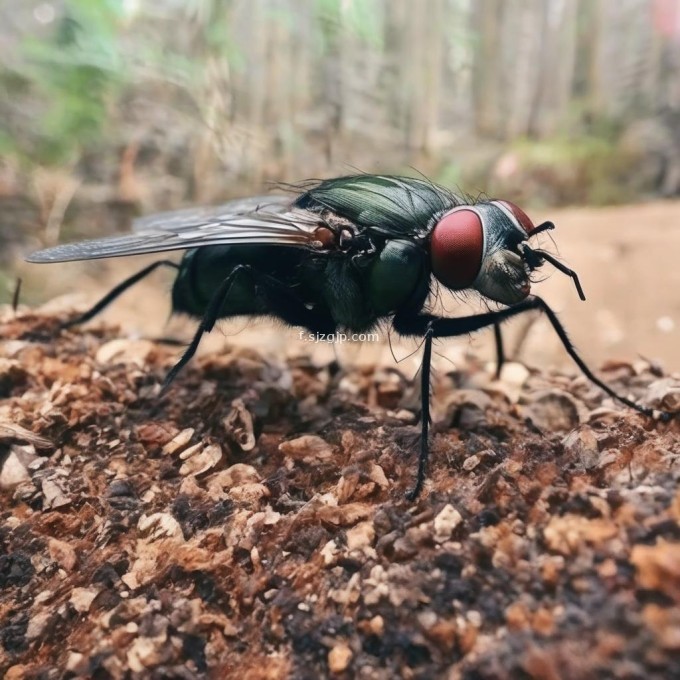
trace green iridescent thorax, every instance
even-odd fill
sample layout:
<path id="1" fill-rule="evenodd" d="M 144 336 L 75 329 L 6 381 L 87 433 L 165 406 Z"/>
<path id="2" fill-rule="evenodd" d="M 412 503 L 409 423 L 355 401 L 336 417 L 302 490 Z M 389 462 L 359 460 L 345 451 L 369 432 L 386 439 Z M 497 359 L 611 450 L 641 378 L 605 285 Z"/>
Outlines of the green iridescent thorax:
<path id="1" fill-rule="evenodd" d="M 371 266 L 367 284 L 367 291 L 371 306 L 378 315 L 386 315 L 394 312 L 407 303 L 419 292 L 419 288 L 423 281 L 425 270 L 424 254 L 422 248 L 407 240 L 392 240 L 387 243 Z"/>
<path id="2" fill-rule="evenodd" d="M 323 181 L 302 195 L 296 202 L 297 207 L 318 210 L 327 209 L 355 224 L 359 230 L 376 230 L 395 236 L 424 236 L 435 214 L 440 214 L 460 204 L 460 199 L 448 190 L 424 180 L 404 177 L 373 175 L 357 175 Z"/>

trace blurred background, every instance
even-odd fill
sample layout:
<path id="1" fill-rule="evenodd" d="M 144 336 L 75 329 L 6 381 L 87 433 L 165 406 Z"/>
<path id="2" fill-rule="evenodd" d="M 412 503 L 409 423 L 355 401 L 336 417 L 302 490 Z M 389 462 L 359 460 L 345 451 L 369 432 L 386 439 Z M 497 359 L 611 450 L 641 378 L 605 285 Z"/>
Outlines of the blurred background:
<path id="1" fill-rule="evenodd" d="M 24 279 L 22 302 L 34 305 L 62 293 L 79 293 L 73 304 L 86 304 L 149 260 L 141 258 L 46 266 L 26 265 L 20 259 L 32 249 L 62 241 L 126 232 L 136 215 L 266 192 L 274 184 L 357 172 L 423 174 L 444 185 L 472 194 L 484 193 L 519 203 L 537 221 L 550 218 L 558 224 L 552 249 L 580 274 L 589 302 L 581 304 L 569 280 L 556 273 L 535 288 L 558 310 L 585 357 L 594 362 L 641 355 L 661 359 L 669 369 L 680 369 L 678 345 L 680 313 L 680 0 L 50 0 L 0 0 L 0 301 L 9 301 L 17 274 Z M 169 308 L 169 279 L 160 273 L 107 311 L 107 319 L 122 322 L 131 332 L 161 336 Z M 541 320 L 531 326 L 518 322 L 510 333 L 524 338 L 520 356 L 530 363 L 569 361 Z M 281 328 L 257 337 L 264 346 L 280 346 Z M 236 322 L 226 340 L 243 340 L 245 323 Z M 474 343 L 487 352 L 482 333 Z"/>

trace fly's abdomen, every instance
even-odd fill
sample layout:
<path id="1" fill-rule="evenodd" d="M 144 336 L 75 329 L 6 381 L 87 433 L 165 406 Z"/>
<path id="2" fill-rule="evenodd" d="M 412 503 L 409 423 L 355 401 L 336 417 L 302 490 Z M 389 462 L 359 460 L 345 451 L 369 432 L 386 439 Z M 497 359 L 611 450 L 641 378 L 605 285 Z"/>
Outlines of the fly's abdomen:
<path id="1" fill-rule="evenodd" d="M 190 250 L 185 253 L 180 263 L 180 268 L 172 288 L 172 309 L 173 313 L 187 314 L 194 317 L 200 317 L 204 308 L 204 303 L 198 299 L 197 292 L 191 280 L 192 270 L 192 263 L 198 250 Z"/>
<path id="2" fill-rule="evenodd" d="M 234 246 L 214 246 L 187 251 L 183 259 L 172 291 L 173 311 L 199 318 L 203 317 L 213 297 L 238 265 L 246 266 L 235 275 L 221 307 L 219 318 L 246 315 L 265 315 L 271 313 L 266 297 L 256 284 L 257 274 L 281 281 L 281 285 L 289 285 L 299 258 L 299 249 L 265 246 L 238 245 Z"/>
<path id="3" fill-rule="evenodd" d="M 180 270 L 172 289 L 173 311 L 199 318 L 203 316 L 212 298 L 237 265 L 243 262 L 247 252 L 238 253 L 234 251 L 247 251 L 245 247 L 221 246 L 188 250 L 181 262 Z M 222 306 L 220 317 L 259 313 L 261 308 L 257 301 L 251 277 L 244 275 L 236 275 Z"/>

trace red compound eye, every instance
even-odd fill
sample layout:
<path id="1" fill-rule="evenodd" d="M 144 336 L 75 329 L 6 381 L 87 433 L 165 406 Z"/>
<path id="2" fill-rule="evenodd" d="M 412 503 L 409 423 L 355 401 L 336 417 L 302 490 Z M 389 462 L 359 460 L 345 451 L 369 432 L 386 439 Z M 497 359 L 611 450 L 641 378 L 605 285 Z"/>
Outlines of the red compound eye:
<path id="1" fill-rule="evenodd" d="M 495 202 L 504 207 L 511 212 L 525 231 L 529 233 L 534 229 L 534 225 L 532 221 L 523 210 L 513 203 L 505 200 L 499 200 Z"/>
<path id="2" fill-rule="evenodd" d="M 481 266 L 484 246 L 484 235 L 481 219 L 477 212 L 471 209 L 458 209 L 444 215 L 432 230 L 431 247 L 432 270 L 438 280 L 448 287 L 454 289 L 462 289 L 471 286 L 478 274 Z"/>

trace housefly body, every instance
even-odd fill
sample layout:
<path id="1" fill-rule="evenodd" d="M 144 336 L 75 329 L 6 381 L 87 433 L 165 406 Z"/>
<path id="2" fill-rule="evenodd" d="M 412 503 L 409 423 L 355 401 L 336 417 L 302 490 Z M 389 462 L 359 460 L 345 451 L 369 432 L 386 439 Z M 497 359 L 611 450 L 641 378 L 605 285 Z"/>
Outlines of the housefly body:
<path id="1" fill-rule="evenodd" d="M 161 266 L 177 269 L 172 291 L 172 310 L 201 320 L 190 345 L 165 379 L 168 384 L 195 353 L 203 334 L 211 331 L 218 319 L 242 315 L 271 316 L 316 334 L 365 333 L 386 320 L 402 336 L 414 336 L 423 339 L 420 453 L 416 480 L 407 497 L 415 499 L 425 480 L 428 451 L 430 372 L 433 339 L 464 335 L 489 326 L 496 331 L 499 365 L 503 359 L 500 324 L 510 318 L 535 309 L 545 314 L 566 350 L 585 375 L 607 394 L 648 417 L 659 413 L 618 394 L 592 373 L 575 350 L 557 316 L 543 299 L 531 294 L 532 273 L 547 263 L 572 278 L 581 300 L 585 298 L 577 275 L 551 254 L 531 244 L 535 235 L 555 227 L 550 221 L 537 225 L 516 205 L 506 200 L 467 200 L 425 179 L 365 174 L 307 183 L 295 196 L 265 196 L 232 201 L 213 208 L 183 210 L 137 219 L 132 234 L 52 247 L 32 254 L 28 262 L 47 263 L 185 250 L 180 263 L 160 259 L 121 283 L 87 312 L 68 324 L 89 320 L 133 284 Z M 436 314 L 429 305 L 437 285 L 453 291 L 475 292 L 489 302 L 499 303 L 499 309 L 450 319 Z"/>

